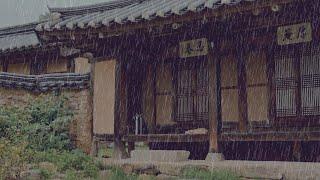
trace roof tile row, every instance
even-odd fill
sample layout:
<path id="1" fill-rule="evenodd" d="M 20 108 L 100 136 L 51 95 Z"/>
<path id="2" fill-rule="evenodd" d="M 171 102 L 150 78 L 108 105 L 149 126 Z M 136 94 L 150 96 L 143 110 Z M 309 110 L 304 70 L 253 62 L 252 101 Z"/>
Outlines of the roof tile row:
<path id="1" fill-rule="evenodd" d="M 150 21 L 151 20 L 158 17 L 166 17 L 174 15 L 181 15 L 186 13 L 190 11 L 195 12 L 199 12 L 207 8 L 210 9 L 214 9 L 224 5 L 234 5 L 239 3 L 243 1 L 256 1 L 254 0 L 139 0 L 128 0 L 126 1 L 121 1 L 122 3 L 126 2 L 126 6 L 115 6 L 115 8 L 105 8 L 104 10 L 101 10 L 102 7 L 98 8 L 94 6 L 91 6 L 91 10 L 97 10 L 93 12 L 91 11 L 83 11 L 82 14 L 80 13 L 81 7 L 77 7 L 76 9 L 72 10 L 72 8 L 67 9 L 60 9 L 60 13 L 58 9 L 53 12 L 62 14 L 56 23 L 52 21 L 41 23 L 37 26 L 36 31 L 51 31 L 57 29 L 67 29 L 72 30 L 76 28 L 96 28 L 102 26 L 109 26 L 113 24 L 124 24 L 130 22 Z M 75 14 L 77 15 L 64 16 L 67 10 L 71 14 Z M 87 10 L 89 7 L 83 7 L 83 10 Z M 110 7 L 110 4 L 106 3 L 105 6 Z"/>
<path id="2" fill-rule="evenodd" d="M 89 87 L 90 78 L 90 74 L 83 74 L 85 75 L 70 73 L 55 74 L 41 75 L 21 75 L 9 73 L 2 73 L 4 72 L 0 73 L 0 87 L 11 88 L 18 88 L 39 92 L 43 92 L 51 90 L 64 89 L 84 89 Z"/>

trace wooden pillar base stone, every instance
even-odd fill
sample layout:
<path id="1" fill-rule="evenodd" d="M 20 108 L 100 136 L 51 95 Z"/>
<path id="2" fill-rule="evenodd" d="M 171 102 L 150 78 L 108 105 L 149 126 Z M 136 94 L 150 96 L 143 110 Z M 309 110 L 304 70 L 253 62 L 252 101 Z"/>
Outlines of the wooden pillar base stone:
<path id="1" fill-rule="evenodd" d="M 205 160 L 209 162 L 219 161 L 223 161 L 224 159 L 224 155 L 221 153 L 208 153 Z"/>

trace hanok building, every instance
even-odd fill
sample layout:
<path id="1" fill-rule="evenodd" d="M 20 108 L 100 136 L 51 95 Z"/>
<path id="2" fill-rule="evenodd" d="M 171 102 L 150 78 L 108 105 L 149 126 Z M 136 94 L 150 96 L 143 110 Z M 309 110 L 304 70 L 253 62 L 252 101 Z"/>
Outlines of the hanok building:
<path id="1" fill-rule="evenodd" d="M 52 19 L 38 24 L 36 28 L 38 37 L 46 44 L 56 43 L 69 49 L 78 49 L 82 53 L 90 54 L 91 73 L 93 97 L 93 133 L 96 140 L 102 139 L 115 141 L 115 150 L 124 158 L 126 141 L 130 152 L 134 147 L 134 142 L 144 141 L 149 143 L 151 149 L 187 149 L 191 151 L 191 158 L 204 158 L 208 152 L 223 153 L 227 159 L 290 160 L 294 157 L 307 161 L 316 161 L 320 153 L 320 69 L 319 30 L 320 2 L 316 0 L 121 0 L 97 5 L 68 8 L 51 8 Z M 143 132 L 135 133 L 136 128 L 135 119 L 136 115 L 141 115 L 145 125 Z"/>
<path id="2" fill-rule="evenodd" d="M 53 94 L 68 97 L 68 104 L 74 113 L 74 120 L 70 128 L 70 134 L 75 145 L 80 148 L 89 153 L 91 148 L 92 134 L 92 117 L 91 112 L 92 102 L 90 92 L 90 66 L 88 66 L 85 59 L 79 57 L 80 50 L 67 48 L 58 43 L 43 43 L 36 33 L 35 28 L 39 22 L 32 23 L 0 29 L 0 106 L 10 106 L 23 107 L 28 104 L 27 102 L 34 100 L 36 97 L 43 96 L 47 97 Z"/>
<path id="3" fill-rule="evenodd" d="M 58 42 L 48 43 L 44 43 L 42 39 L 39 38 L 35 30 L 36 26 L 41 22 L 34 22 L 32 23 L 4 28 L 0 29 L 0 72 L 4 72 L 28 75 L 51 74 L 57 73 L 80 72 L 84 73 L 89 71 L 88 67 L 85 63 L 79 64 L 75 64 L 75 59 L 79 57 L 80 49 L 68 48 L 64 46 Z"/>

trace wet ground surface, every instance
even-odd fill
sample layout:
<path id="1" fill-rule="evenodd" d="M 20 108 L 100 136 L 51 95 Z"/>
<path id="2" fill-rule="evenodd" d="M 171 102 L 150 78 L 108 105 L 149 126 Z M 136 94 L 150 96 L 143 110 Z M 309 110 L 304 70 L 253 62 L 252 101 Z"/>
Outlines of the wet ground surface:
<path id="1" fill-rule="evenodd" d="M 303 180 L 308 179 L 320 179 L 320 163 L 294 162 L 265 161 L 235 161 L 227 160 L 223 161 L 211 162 L 203 160 L 193 160 L 178 162 L 149 162 L 135 161 L 131 159 L 118 160 L 110 159 L 104 159 L 104 163 L 107 165 L 116 165 L 128 170 L 147 167 L 153 167 L 159 170 L 161 174 L 176 176 L 180 173 L 183 168 L 192 166 L 209 169 L 210 170 L 227 170 L 236 173 L 242 177 L 247 178 L 270 179 L 299 179 Z"/>

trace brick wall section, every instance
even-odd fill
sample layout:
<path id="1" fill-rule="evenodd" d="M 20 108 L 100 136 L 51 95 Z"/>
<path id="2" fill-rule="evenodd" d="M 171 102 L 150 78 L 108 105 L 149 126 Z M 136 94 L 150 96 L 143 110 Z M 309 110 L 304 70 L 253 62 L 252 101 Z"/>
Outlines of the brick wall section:
<path id="1" fill-rule="evenodd" d="M 70 132 L 77 147 L 83 150 L 87 153 L 89 153 L 91 149 L 92 137 L 92 98 L 89 89 L 73 90 L 67 90 L 61 90 L 61 95 L 68 97 L 68 104 L 74 112 L 74 120 L 70 127 Z M 48 96 L 52 94 L 50 92 L 44 93 L 35 93 L 31 91 L 20 89 L 6 88 L 0 87 L 0 106 L 12 106 L 10 105 L 19 106 L 24 106 L 30 98 L 35 97 L 41 95 Z"/>

